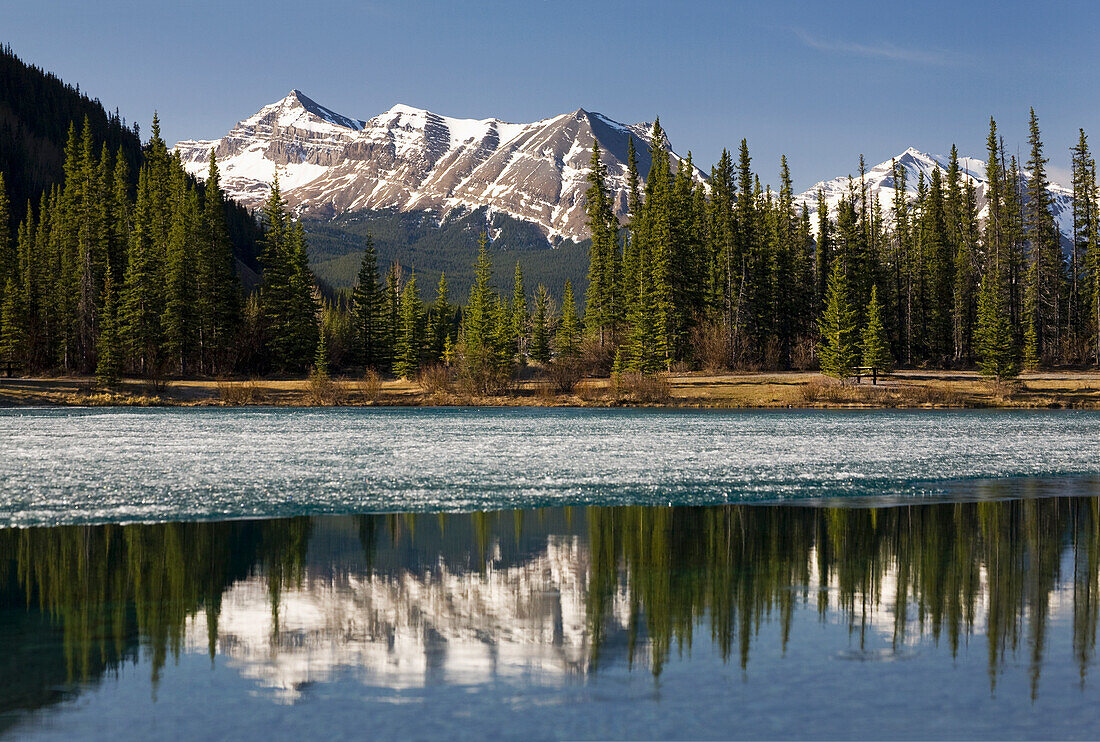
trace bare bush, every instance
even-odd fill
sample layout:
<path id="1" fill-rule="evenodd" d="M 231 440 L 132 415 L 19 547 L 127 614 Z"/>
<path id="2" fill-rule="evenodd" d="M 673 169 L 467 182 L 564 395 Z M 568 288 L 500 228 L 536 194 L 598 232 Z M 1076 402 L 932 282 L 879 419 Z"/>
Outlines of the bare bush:
<path id="1" fill-rule="evenodd" d="M 451 389 L 451 372 L 446 366 L 439 364 L 431 364 L 421 369 L 418 378 L 418 384 L 424 392 L 433 395 L 450 393 Z"/>
<path id="2" fill-rule="evenodd" d="M 562 393 L 572 393 L 580 381 L 585 377 L 583 364 L 580 360 L 571 358 L 564 358 L 553 361 L 549 366 L 548 373 L 552 384 L 556 390 Z"/>
<path id="3" fill-rule="evenodd" d="M 691 339 L 693 352 L 704 370 L 712 373 L 727 369 L 729 365 L 728 339 L 723 323 L 711 320 L 707 320 L 697 324 L 692 328 Z"/>
<path id="4" fill-rule="evenodd" d="M 382 378 L 378 372 L 372 368 L 368 368 L 362 378 L 356 382 L 357 391 L 361 402 L 367 404 L 371 404 L 377 401 L 380 395 L 382 384 Z"/>
<path id="5" fill-rule="evenodd" d="M 309 377 L 306 396 L 307 402 L 314 406 L 336 406 L 347 403 L 347 391 L 343 383 L 334 380 L 326 373 L 315 371 Z"/>
<path id="6" fill-rule="evenodd" d="M 611 342 L 601 344 L 598 338 L 592 337 L 585 339 L 580 346 L 579 361 L 584 375 L 595 377 L 605 377 L 610 374 L 614 360 L 614 350 Z"/>
<path id="7" fill-rule="evenodd" d="M 245 381 L 235 381 L 223 378 L 216 381 L 221 402 L 227 405 L 238 406 L 262 404 L 266 399 L 259 382 L 256 378 L 251 378 Z"/>
<path id="8" fill-rule="evenodd" d="M 623 372 L 613 377 L 613 390 L 617 401 L 645 404 L 656 404 L 666 402 L 671 398 L 672 389 L 669 378 L 663 374 L 644 374 L 637 372 Z"/>

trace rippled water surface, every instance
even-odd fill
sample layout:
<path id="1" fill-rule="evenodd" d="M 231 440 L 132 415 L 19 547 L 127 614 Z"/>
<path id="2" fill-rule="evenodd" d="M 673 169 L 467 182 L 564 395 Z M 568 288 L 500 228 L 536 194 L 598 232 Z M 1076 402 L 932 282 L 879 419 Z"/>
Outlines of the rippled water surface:
<path id="1" fill-rule="evenodd" d="M 152 521 L 303 514 L 493 509 L 574 504 L 711 504 L 859 495 L 877 497 L 937 493 L 943 480 L 1098 473 L 1100 412 L 715 412 L 628 410 L 488 409 L 356 409 L 136 410 L 0 410 L 0 525 Z"/>

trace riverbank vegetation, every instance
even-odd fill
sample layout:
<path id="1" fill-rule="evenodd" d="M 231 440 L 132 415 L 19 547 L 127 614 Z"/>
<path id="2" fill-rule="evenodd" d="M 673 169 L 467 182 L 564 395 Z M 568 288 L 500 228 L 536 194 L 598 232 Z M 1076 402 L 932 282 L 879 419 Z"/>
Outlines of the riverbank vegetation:
<path id="1" fill-rule="evenodd" d="M 503 390 L 488 394 L 470 393 L 442 367 L 432 366 L 414 380 L 386 378 L 372 371 L 361 377 L 313 374 L 306 379 L 246 377 L 172 380 L 157 384 L 138 378 L 126 378 L 108 390 L 98 385 L 93 377 L 22 378 L 0 381 L 0 406 L 70 405 L 187 406 L 423 406 L 438 405 L 501 406 L 566 406 L 585 407 L 640 406 L 715 409 L 772 408 L 1034 408 L 1100 409 L 1100 374 L 1069 372 L 1029 372 L 1014 380 L 992 385 L 976 372 L 942 372 L 902 371 L 880 379 L 878 383 L 842 384 L 813 372 L 709 374 L 705 372 L 662 374 L 626 372 L 607 378 L 585 378 L 565 393 L 533 367 Z"/>

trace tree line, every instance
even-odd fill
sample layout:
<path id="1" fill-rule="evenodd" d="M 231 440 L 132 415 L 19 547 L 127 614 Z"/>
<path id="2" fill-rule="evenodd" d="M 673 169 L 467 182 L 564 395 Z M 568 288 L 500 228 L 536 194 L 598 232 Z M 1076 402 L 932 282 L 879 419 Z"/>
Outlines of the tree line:
<path id="1" fill-rule="evenodd" d="M 1073 151 L 1073 242 L 1065 251 L 1054 216 L 1038 119 L 1031 111 L 1028 160 L 1017 163 L 990 120 L 984 218 L 979 219 L 979 193 L 962 171 L 954 146 L 946 173 L 919 174 L 915 200 L 908 195 L 905 169 L 893 163 L 893 202 L 884 205 L 868 190 L 865 163 L 833 211 L 819 192 L 815 210 L 796 201 L 786 160 L 782 157 L 778 192 L 762 185 L 743 139 L 736 160 L 725 150 L 706 183 L 696 177 L 690 155 L 673 165 L 658 120 L 652 129 L 650 172 L 642 179 L 632 140 L 628 147 L 628 211 L 623 222 L 615 215 L 599 144 L 594 142 L 586 201 L 590 242 L 587 289 L 580 312 L 569 282 L 556 300 L 544 285 L 529 294 L 517 263 L 511 297 L 493 290 L 490 245 L 483 234 L 466 305 L 451 303 L 445 273 L 426 304 L 415 276 L 394 263 L 383 275 L 369 234 L 354 290 L 323 295 L 309 267 L 304 230 L 289 212 L 276 179 L 259 217 L 263 232 L 259 289 L 246 292 L 237 273 L 214 153 L 204 185 L 193 182 L 161 139 L 156 117 L 132 188 L 127 155 L 97 143 L 87 121 L 80 135 L 70 126 L 62 182 L 43 194 L 37 208 L 29 207 L 14 236 L 0 232 L 0 361 L 31 371 L 94 373 L 107 384 L 124 374 L 160 377 L 171 374 L 292 373 L 363 367 L 412 379 L 426 366 L 448 366 L 481 393 L 499 389 L 528 361 L 545 366 L 565 386 L 580 376 L 696 368 L 816 368 L 843 377 L 855 366 L 980 367 L 994 377 L 1012 376 L 1020 368 L 1100 361 L 1100 249 L 1097 244 L 1096 167 L 1083 130 Z M 0 229 L 9 221 L 0 175 Z"/>

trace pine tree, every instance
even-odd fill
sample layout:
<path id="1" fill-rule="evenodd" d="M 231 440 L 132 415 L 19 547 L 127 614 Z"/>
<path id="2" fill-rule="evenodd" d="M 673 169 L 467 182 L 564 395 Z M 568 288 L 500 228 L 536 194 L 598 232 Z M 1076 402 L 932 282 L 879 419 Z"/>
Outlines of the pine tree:
<path id="1" fill-rule="evenodd" d="M 154 194 L 150 182 L 151 170 L 144 166 L 139 175 L 136 202 L 124 284 L 120 302 L 121 336 L 140 374 L 152 374 L 160 371 L 162 335 L 161 323 L 164 292 L 163 287 L 160 255 L 155 242 L 156 220 Z"/>
<path id="2" fill-rule="evenodd" d="M 166 299 L 162 324 L 164 331 L 166 352 L 181 373 L 185 375 L 189 372 L 189 361 L 198 343 L 199 330 L 195 304 L 199 299 L 194 260 L 193 241 L 198 228 L 198 202 L 195 193 L 187 185 L 183 168 L 174 157 L 171 164 L 171 192 L 172 212 L 165 268 Z"/>
<path id="3" fill-rule="evenodd" d="M 352 309 L 359 348 L 358 357 L 367 368 L 380 369 L 384 366 L 387 357 L 386 302 L 380 285 L 377 264 L 377 259 L 372 236 L 368 234 L 365 241 L 365 246 L 356 284 L 352 293 Z"/>
<path id="4" fill-rule="evenodd" d="M 15 277 L 9 277 L 6 282 L 3 300 L 0 304 L 0 363 L 17 367 L 22 365 L 27 353 L 26 312 L 26 301 L 21 283 Z"/>
<path id="5" fill-rule="evenodd" d="M 313 360 L 313 373 L 321 377 L 328 377 L 330 365 L 329 358 L 329 346 L 327 338 L 328 333 L 322 328 L 319 332 L 318 337 L 318 341 Z"/>
<path id="6" fill-rule="evenodd" d="M 103 386 L 110 387 L 118 383 L 121 375 L 123 359 L 118 329 L 116 299 L 112 275 L 108 273 L 105 282 L 104 292 L 105 298 L 99 328 L 99 335 L 97 341 L 97 354 L 96 381 Z"/>
<path id="7" fill-rule="evenodd" d="M 614 215 L 606 184 L 607 168 L 601 161 L 599 144 L 594 139 L 588 179 L 589 186 L 585 194 L 586 202 L 587 225 L 591 233 L 591 244 L 589 254 L 589 283 L 586 294 L 585 324 L 589 334 L 597 340 L 601 347 L 611 342 L 618 318 L 617 300 L 619 292 L 615 282 L 618 274 L 616 247 L 617 220 Z"/>
<path id="8" fill-rule="evenodd" d="M 515 353 L 520 357 L 521 361 L 525 360 L 527 341 L 528 312 L 523 273 L 519 261 L 517 261 L 514 276 L 513 291 L 509 315 L 509 319 L 511 326 L 511 343 Z"/>
<path id="9" fill-rule="evenodd" d="M 576 359 L 579 353 L 579 345 L 581 337 L 581 325 L 577 315 L 574 294 L 571 281 L 567 280 L 563 290 L 561 319 L 555 335 L 555 344 L 556 358 L 562 361 L 569 359 Z"/>
<path id="10" fill-rule="evenodd" d="M 856 360 L 855 335 L 855 313 L 850 304 L 848 287 L 844 269 L 839 260 L 833 264 L 826 292 L 825 307 L 819 323 L 819 337 L 818 356 L 822 373 L 838 378 L 843 379 L 850 375 Z"/>
<path id="11" fill-rule="evenodd" d="M 242 303 L 242 289 L 234 265 L 234 258 L 225 219 L 225 200 L 220 185 L 220 174 L 214 154 L 211 150 L 199 227 L 199 243 L 196 275 L 196 311 L 200 369 L 209 372 L 229 367 L 233 340 L 241 319 Z"/>
<path id="12" fill-rule="evenodd" d="M 995 271 L 989 271 L 981 282 L 978 301 L 977 324 L 975 332 L 976 349 L 979 359 L 979 367 L 983 375 L 990 376 L 998 381 L 1016 376 L 1018 372 L 1014 340 L 1004 306 L 999 279 Z"/>
<path id="13" fill-rule="evenodd" d="M 551 360 L 550 336 L 551 310 L 549 293 L 544 285 L 539 284 L 536 294 L 535 311 L 532 320 L 531 340 L 529 348 L 529 354 L 530 358 L 546 365 Z"/>
<path id="14" fill-rule="evenodd" d="M 1029 172 L 1026 208 L 1026 234 L 1030 249 L 1027 277 L 1026 311 L 1028 317 L 1026 331 L 1034 333 L 1034 342 L 1025 342 L 1026 349 L 1034 346 L 1034 360 L 1040 363 L 1053 357 L 1060 340 L 1061 323 L 1059 313 L 1063 263 L 1059 234 L 1052 212 L 1052 202 L 1046 175 L 1046 165 L 1037 117 L 1031 108 L 1029 123 L 1029 136 L 1030 156 L 1026 166 Z"/>
<path id="15" fill-rule="evenodd" d="M 883 322 L 883 311 L 878 299 L 877 287 L 872 286 L 871 295 L 865 314 L 866 322 L 862 335 L 860 348 L 863 366 L 885 371 L 892 367 L 892 360 L 889 350 L 887 334 Z"/>
<path id="16" fill-rule="evenodd" d="M 453 327 L 455 308 L 450 304 L 448 296 L 448 286 L 445 273 L 441 272 L 440 279 L 437 286 L 436 298 L 429 311 L 429 324 L 430 328 L 429 347 L 429 356 L 431 360 L 449 364 L 448 349 L 454 342 Z"/>
<path id="17" fill-rule="evenodd" d="M 300 222 L 290 222 L 276 177 L 264 211 L 265 231 L 262 261 L 264 271 L 261 277 L 260 303 L 269 360 L 274 368 L 285 371 L 303 371 L 314 355 L 318 343 L 317 304 L 314 294 L 314 280 L 308 266 L 304 233 Z"/>
<path id="18" fill-rule="evenodd" d="M 423 316 L 422 304 L 417 287 L 414 273 L 406 283 L 401 295 L 400 306 L 400 315 L 394 357 L 394 373 L 402 378 L 413 379 L 419 370 L 423 336 L 422 328 Z"/>

